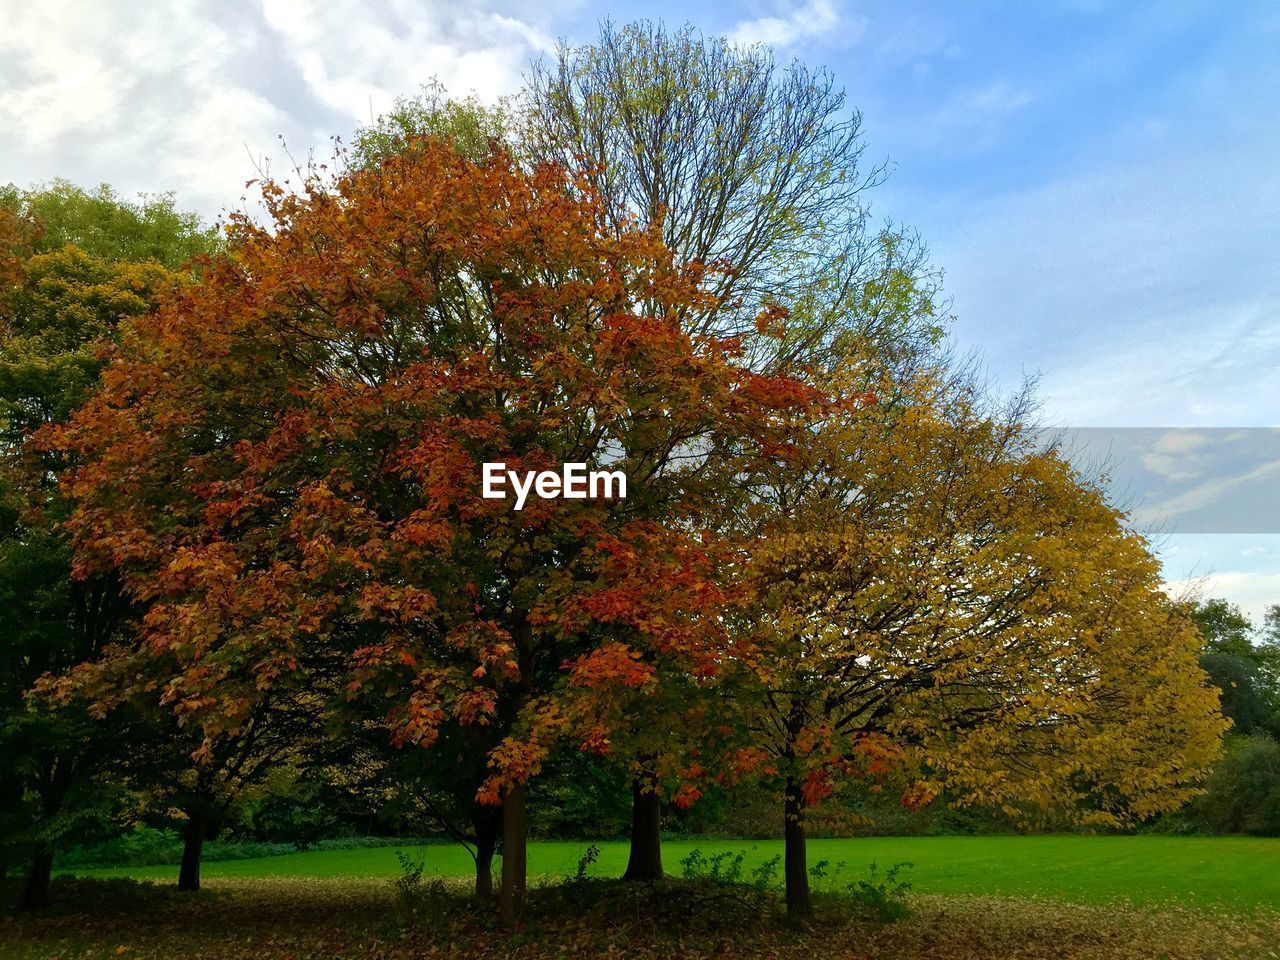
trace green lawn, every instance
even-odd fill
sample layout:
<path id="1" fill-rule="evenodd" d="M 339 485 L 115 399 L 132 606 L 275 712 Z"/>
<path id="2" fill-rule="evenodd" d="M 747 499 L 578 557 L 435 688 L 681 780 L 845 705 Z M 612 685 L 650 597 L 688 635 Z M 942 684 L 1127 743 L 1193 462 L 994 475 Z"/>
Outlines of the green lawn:
<path id="1" fill-rule="evenodd" d="M 838 882 L 865 877 L 872 861 L 882 868 L 903 860 L 915 864 L 909 875 L 915 892 L 943 894 L 996 894 L 1052 897 L 1085 902 L 1127 899 L 1140 904 L 1179 900 L 1189 905 L 1235 909 L 1259 906 L 1280 910 L 1280 840 L 1237 837 L 1167 837 L 1003 836 L 999 837 L 931 837 L 810 840 L 810 866 L 823 859 L 847 864 Z M 205 877 L 350 877 L 394 876 L 400 871 L 395 847 L 303 853 L 205 864 Z M 781 841 L 668 840 L 663 846 L 666 870 L 679 876 L 681 858 L 696 847 L 708 855 L 721 851 L 749 850 L 747 867 L 781 852 Z M 586 842 L 541 842 L 530 844 L 529 874 L 560 878 L 572 874 Z M 466 876 L 473 868 L 467 851 L 453 844 L 403 848 L 426 859 L 428 873 Z M 624 842 L 604 842 L 590 876 L 619 875 L 625 865 L 627 849 Z M 133 867 L 76 871 L 87 876 L 175 877 L 177 867 Z"/>

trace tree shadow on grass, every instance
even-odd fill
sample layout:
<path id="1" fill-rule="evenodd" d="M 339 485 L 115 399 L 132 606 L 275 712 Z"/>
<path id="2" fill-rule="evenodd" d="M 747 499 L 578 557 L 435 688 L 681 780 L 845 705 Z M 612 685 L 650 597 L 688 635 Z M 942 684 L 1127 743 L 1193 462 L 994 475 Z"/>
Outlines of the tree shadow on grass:
<path id="1" fill-rule="evenodd" d="M 596 957 L 783 958 L 979 960 L 985 958 L 1125 960 L 1166 955 L 1195 960 L 1268 958 L 1280 939 L 1280 913 L 1217 914 L 1187 909 L 1066 904 L 1044 900 L 961 897 L 912 897 L 910 915 L 894 923 L 868 923 L 838 897 L 816 897 L 814 918 L 802 927 L 787 923 L 777 891 L 683 879 L 644 883 L 585 878 L 537 885 L 530 890 L 525 921 L 514 935 L 498 927 L 491 905 L 474 903 L 462 881 L 432 881 L 419 893 L 433 902 L 415 912 L 395 885 L 379 878 L 216 878 L 197 894 L 179 893 L 174 886 L 123 880 L 57 878 L 47 910 L 9 915 L 0 924 L 0 958 L 19 960 L 121 957 L 179 960 L 315 960 L 333 957 L 403 958 Z"/>

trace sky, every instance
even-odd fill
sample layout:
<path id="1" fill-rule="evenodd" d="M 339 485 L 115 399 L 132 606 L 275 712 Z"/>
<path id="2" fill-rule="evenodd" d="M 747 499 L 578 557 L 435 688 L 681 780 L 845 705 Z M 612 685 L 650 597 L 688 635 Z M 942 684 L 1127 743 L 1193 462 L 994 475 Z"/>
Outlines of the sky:
<path id="1" fill-rule="evenodd" d="M 179 205 L 213 218 L 247 194 L 244 184 L 265 169 L 280 173 L 313 149 L 323 157 L 332 144 L 435 77 L 454 93 L 493 98 L 515 90 L 530 60 L 551 53 L 558 41 L 589 42 L 601 19 L 650 18 L 774 47 L 780 59 L 828 67 L 863 117 L 869 158 L 889 160 L 893 173 L 874 195 L 874 212 L 919 230 L 946 274 L 957 349 L 977 355 L 995 389 L 1011 391 L 1033 377 L 1043 424 L 1078 431 L 1084 447 L 1110 461 L 1119 495 L 1155 537 L 1170 583 L 1234 600 L 1255 617 L 1280 597 L 1280 433 L 1280 377 L 1280 3 L 1114 0 L 1042 0 L 1037 3 L 929 0 L 706 0 L 702 3 L 480 2 L 429 0 L 225 0 L 215 3 L 118 0 L 0 0 L 0 181 L 28 185 L 61 176 L 87 186 L 106 181 L 124 194 L 174 192 Z"/>

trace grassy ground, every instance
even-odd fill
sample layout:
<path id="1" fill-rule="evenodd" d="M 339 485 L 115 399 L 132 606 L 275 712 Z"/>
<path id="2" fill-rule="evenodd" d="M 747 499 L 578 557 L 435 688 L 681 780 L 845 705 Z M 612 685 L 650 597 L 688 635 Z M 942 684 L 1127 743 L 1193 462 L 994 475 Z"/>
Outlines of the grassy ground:
<path id="1" fill-rule="evenodd" d="M 467 902 L 462 881 L 427 883 L 408 898 L 385 878 L 217 878 L 198 894 L 179 894 L 173 887 L 144 883 L 57 879 L 57 905 L 39 914 L 21 914 L 0 924 L 0 958 L 7 960 L 90 960 L 125 957 L 140 960 L 316 960 L 353 957 L 381 960 L 420 958 L 673 958 L 788 958 L 792 960 L 1141 960 L 1275 960 L 1280 939 L 1280 914 L 1067 903 L 1050 900 L 935 895 L 912 897 L 910 915 L 891 923 L 877 923 L 855 912 L 856 902 L 820 897 L 816 919 L 800 929 L 784 921 L 776 894 L 678 881 L 651 886 L 603 880 L 545 886 L 532 890 L 524 928 L 514 936 L 494 928 L 491 909 L 477 910 Z"/>
<path id="2" fill-rule="evenodd" d="M 883 868 L 904 860 L 914 865 L 907 875 L 916 894 L 1043 897 L 1088 904 L 1126 900 L 1139 905 L 1177 904 L 1219 910 L 1280 909 L 1280 840 L 1233 837 L 1161 837 L 1010 836 L 996 837 L 877 838 L 809 841 L 810 866 L 822 860 L 847 864 L 831 883 L 834 888 L 866 876 L 871 862 Z M 205 878 L 336 877 L 366 878 L 395 877 L 400 871 L 395 847 L 306 853 L 205 864 Z M 747 868 L 781 852 L 780 841 L 666 841 L 663 861 L 669 873 L 680 876 L 680 862 L 694 847 L 709 855 L 719 851 L 748 850 Z M 586 842 L 543 842 L 530 845 L 530 874 L 559 879 L 573 874 Z M 473 864 L 465 850 L 451 844 L 405 849 L 425 859 L 427 873 L 440 876 L 469 876 Z M 618 876 L 626 863 L 626 843 L 605 842 L 590 874 L 599 877 Z M 88 876 L 123 876 L 168 880 L 176 875 L 175 867 L 135 867 L 78 872 Z"/>

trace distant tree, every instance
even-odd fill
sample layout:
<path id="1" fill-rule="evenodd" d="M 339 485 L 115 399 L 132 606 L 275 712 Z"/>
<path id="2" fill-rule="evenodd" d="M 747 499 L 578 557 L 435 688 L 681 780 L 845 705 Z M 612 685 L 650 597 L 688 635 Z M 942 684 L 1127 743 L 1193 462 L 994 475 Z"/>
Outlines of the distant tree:
<path id="1" fill-rule="evenodd" d="M 143 195 L 136 201 L 126 200 L 105 183 L 89 191 L 60 178 L 47 184 L 24 189 L 11 184 L 0 187 L 0 206 L 30 220 L 37 226 L 33 252 L 54 252 L 70 244 L 92 257 L 107 261 L 153 262 L 174 271 L 193 258 L 217 249 L 221 244 L 216 229 L 203 224 L 198 214 L 177 210 L 172 194 Z"/>
<path id="2" fill-rule="evenodd" d="M 1276 722 L 1280 723 L 1280 605 L 1271 605 L 1265 610 L 1262 624 L 1254 646 L 1253 653 L 1259 666 L 1259 670 L 1277 708 L 1278 714 Z"/>
<path id="3" fill-rule="evenodd" d="M 1264 621 L 1263 625 L 1264 641 L 1269 644 L 1280 644 L 1280 604 L 1269 605 L 1264 614 Z"/>
<path id="4" fill-rule="evenodd" d="M 491 105 L 473 96 L 459 100 L 451 97 L 441 83 L 434 81 L 424 85 L 418 95 L 398 97 L 391 110 L 368 125 L 357 129 L 346 162 L 354 168 L 366 168 L 422 143 L 428 138 L 448 139 L 457 151 L 472 159 L 479 160 L 498 150 L 509 151 L 518 148 L 513 140 L 513 108 L 508 100 Z"/>
<path id="5" fill-rule="evenodd" d="M 1232 722 L 1233 730 L 1241 735 L 1275 731 L 1277 720 L 1274 694 L 1266 687 L 1264 678 L 1257 663 L 1249 657 L 1220 651 L 1211 650 L 1200 654 L 1200 664 L 1221 694 L 1221 710 Z"/>
<path id="6" fill-rule="evenodd" d="M 1191 615 L 1199 630 L 1204 644 L 1199 661 L 1220 692 L 1223 713 L 1233 722 L 1233 732 L 1247 736 L 1261 731 L 1280 736 L 1280 643 L 1256 629 L 1252 621 L 1240 611 L 1239 607 L 1222 599 L 1208 599 L 1191 606 Z"/>
<path id="7" fill-rule="evenodd" d="M 1251 656 L 1254 652 L 1255 627 L 1251 620 L 1241 612 L 1238 606 L 1222 599 L 1210 599 L 1196 603 L 1190 612 L 1203 637 L 1206 647 L 1212 651 L 1237 655 Z"/>
<path id="8" fill-rule="evenodd" d="M 1280 745 L 1269 734 L 1256 734 L 1229 737 L 1224 755 L 1215 766 L 1205 785 L 1205 794 L 1193 803 L 1194 814 L 1211 830 L 1223 833 L 1246 833 L 1280 837 Z"/>

